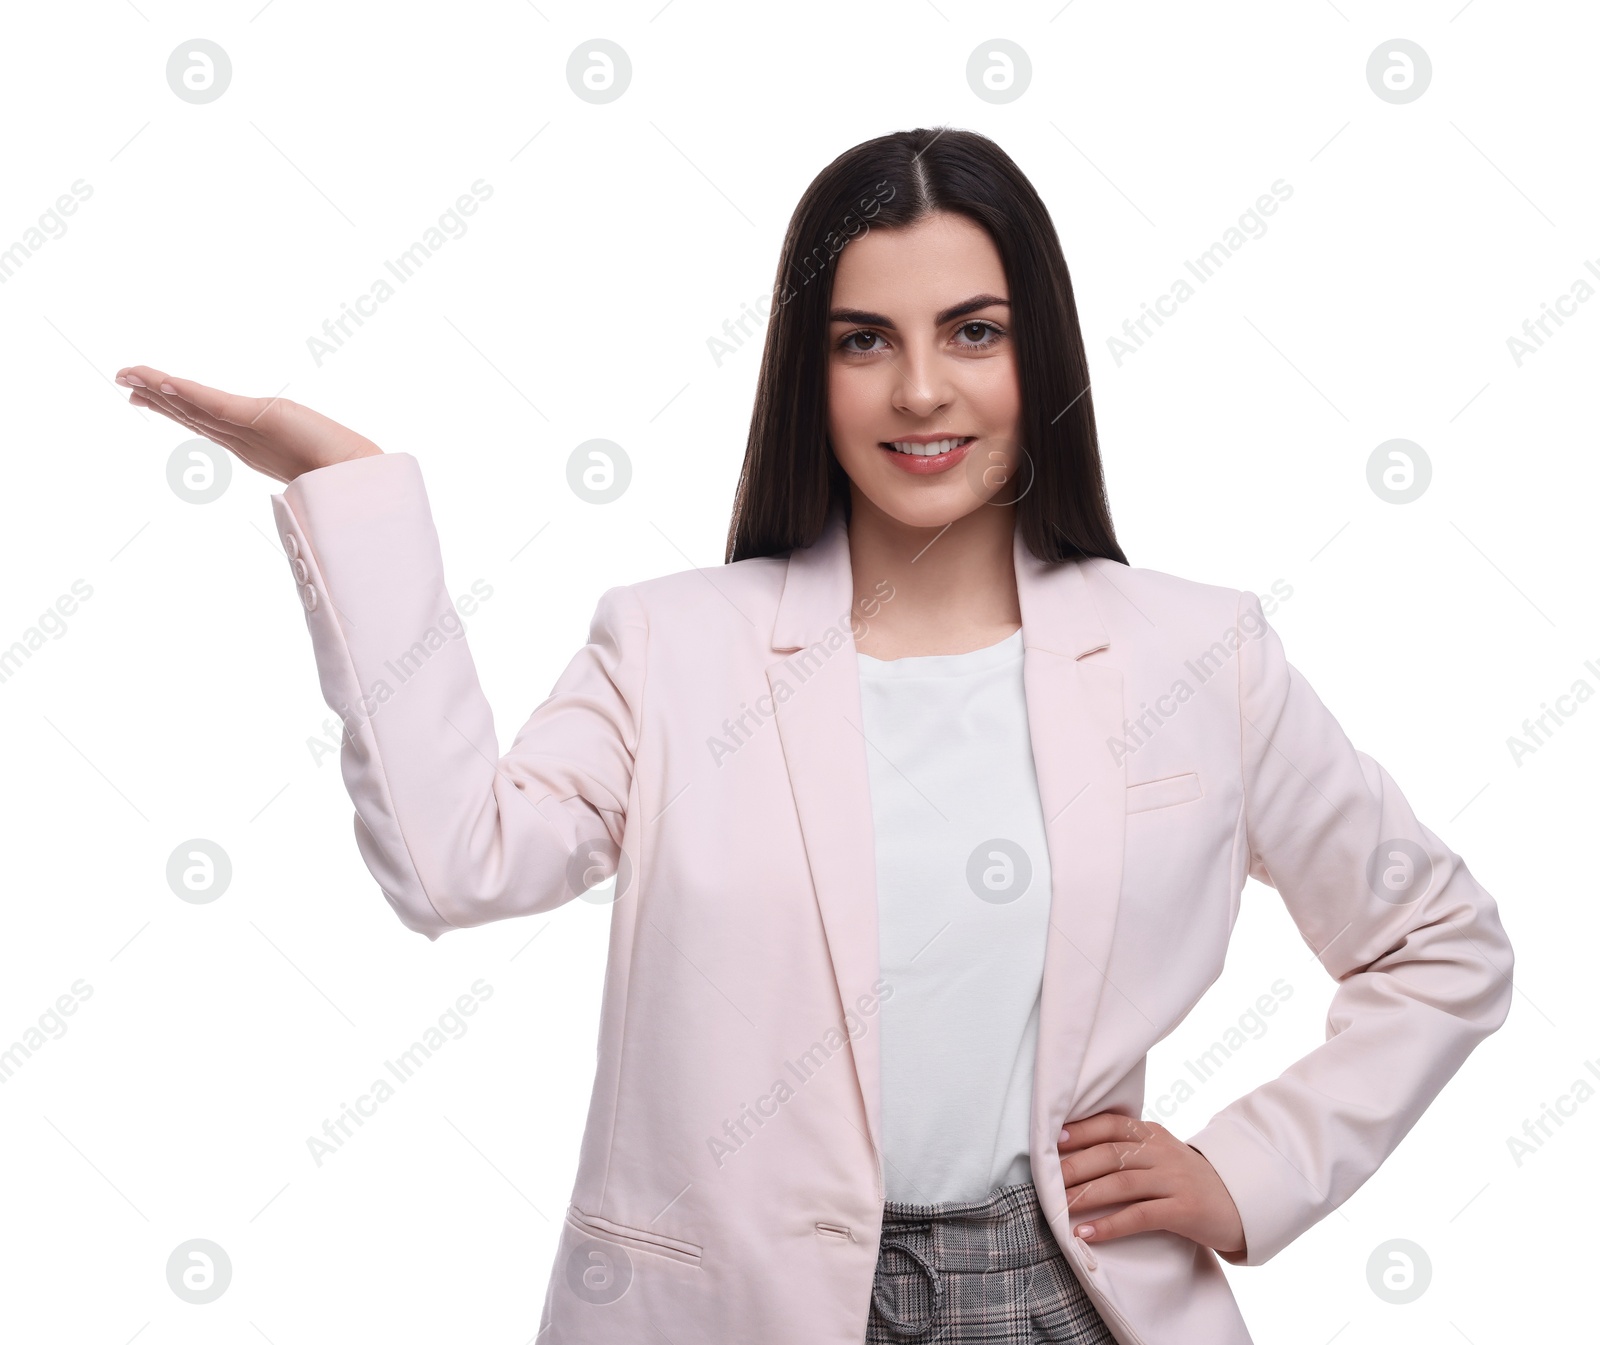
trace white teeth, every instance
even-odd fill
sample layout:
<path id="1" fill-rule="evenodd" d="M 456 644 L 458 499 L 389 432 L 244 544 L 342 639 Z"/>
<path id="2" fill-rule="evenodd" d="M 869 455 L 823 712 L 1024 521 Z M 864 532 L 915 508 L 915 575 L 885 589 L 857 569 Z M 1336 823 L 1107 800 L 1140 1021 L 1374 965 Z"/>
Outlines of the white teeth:
<path id="1" fill-rule="evenodd" d="M 968 441 L 970 437 L 964 436 L 922 444 L 899 442 L 893 442 L 889 446 L 898 452 L 921 456 L 931 456 L 947 452 Z"/>

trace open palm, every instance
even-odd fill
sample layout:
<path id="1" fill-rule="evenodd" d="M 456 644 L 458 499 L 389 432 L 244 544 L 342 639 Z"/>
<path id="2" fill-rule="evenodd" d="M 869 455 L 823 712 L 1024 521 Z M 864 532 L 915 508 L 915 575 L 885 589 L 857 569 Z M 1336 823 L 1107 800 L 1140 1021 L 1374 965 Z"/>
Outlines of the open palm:
<path id="1" fill-rule="evenodd" d="M 251 468 L 285 483 L 306 472 L 354 458 L 383 452 L 374 442 L 307 407 L 282 397 L 258 398 L 231 394 L 188 380 L 170 376 L 148 366 L 136 365 L 118 370 L 115 382 L 130 389 L 131 404 L 151 407 L 180 424 L 225 447 Z"/>

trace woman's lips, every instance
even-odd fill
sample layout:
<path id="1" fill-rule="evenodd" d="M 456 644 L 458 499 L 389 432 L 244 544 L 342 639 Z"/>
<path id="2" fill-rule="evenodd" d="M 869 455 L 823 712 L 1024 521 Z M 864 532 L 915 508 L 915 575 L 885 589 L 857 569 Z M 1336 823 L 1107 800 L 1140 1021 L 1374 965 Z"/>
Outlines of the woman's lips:
<path id="1" fill-rule="evenodd" d="M 957 447 L 936 455 L 912 454 L 902 452 L 885 443 L 879 443 L 880 450 L 885 452 L 900 469 L 916 475 L 935 474 L 949 470 L 963 460 L 976 441 L 976 437 L 966 437 Z"/>

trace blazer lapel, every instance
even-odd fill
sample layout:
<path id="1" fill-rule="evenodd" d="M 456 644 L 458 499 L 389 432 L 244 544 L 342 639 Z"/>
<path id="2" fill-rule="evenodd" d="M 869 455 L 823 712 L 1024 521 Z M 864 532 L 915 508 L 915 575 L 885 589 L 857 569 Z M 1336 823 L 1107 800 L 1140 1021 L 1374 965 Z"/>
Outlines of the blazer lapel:
<path id="1" fill-rule="evenodd" d="M 853 580 L 843 513 L 835 508 L 816 544 L 791 552 L 773 630 L 772 648 L 785 654 L 766 667 L 778 729 L 838 991 L 840 1025 L 862 1016 L 862 1008 L 877 998 L 871 984 L 879 978 L 875 844 L 855 642 L 852 633 Z M 848 1038 L 873 1153 L 881 1153 L 879 1052 L 876 1032 L 864 1031 Z"/>
<path id="2" fill-rule="evenodd" d="M 1051 893 L 1031 1122 L 1037 1149 L 1047 1127 L 1052 1151 L 1060 1121 L 1071 1116 L 1090 1033 L 1101 1001 L 1120 888 L 1126 802 L 1124 771 L 1106 746 L 1123 721 L 1121 673 L 1084 656 L 1110 647 L 1081 562 L 1043 563 L 1016 536 L 1014 557 L 1023 629 L 1025 695 L 1050 867 Z M 862 1017 L 862 1006 L 878 998 L 871 985 L 879 976 L 875 842 L 855 643 L 852 631 L 853 580 L 843 511 L 835 507 L 815 545 L 791 552 L 773 629 L 772 649 L 783 655 L 765 668 L 837 988 L 841 1017 Z M 881 1150 L 879 1041 L 875 1031 L 852 1036 L 850 1046 L 873 1151 Z"/>
<path id="3" fill-rule="evenodd" d="M 1035 1182 L 1044 1216 L 1052 1224 L 1066 1212 L 1065 1189 L 1054 1144 L 1062 1122 L 1081 1117 L 1081 1083 L 1087 1048 L 1105 995 L 1121 993 L 1106 977 L 1122 886 L 1126 814 L 1126 767 L 1108 744 L 1123 734 L 1124 695 L 1122 671 L 1096 654 L 1111 647 L 1091 589 L 1094 568 L 1082 559 L 1055 564 L 1035 558 L 1017 534 L 1014 554 L 1024 641 L 1024 677 L 1031 741 L 1050 863 L 1051 890 L 1031 1112 Z"/>

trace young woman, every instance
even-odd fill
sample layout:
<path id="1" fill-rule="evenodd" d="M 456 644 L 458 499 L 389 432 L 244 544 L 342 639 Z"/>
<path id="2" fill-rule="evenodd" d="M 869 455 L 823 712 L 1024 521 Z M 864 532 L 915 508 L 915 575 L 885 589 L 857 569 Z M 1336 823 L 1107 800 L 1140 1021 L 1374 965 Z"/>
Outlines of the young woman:
<path id="1" fill-rule="evenodd" d="M 618 586 L 601 595 L 588 640 L 503 755 L 451 602 L 419 466 L 290 401 L 233 396 L 138 365 L 118 374 L 133 395 L 288 486 L 271 501 L 309 627 L 324 697 L 346 723 L 342 762 L 362 856 L 401 920 L 426 936 L 555 907 L 615 875 L 597 1070 L 576 1182 L 544 1301 L 540 1345 L 656 1340 L 814 1345 L 904 1340 L 1244 1345 L 1250 1340 L 1219 1263 L 1261 1265 L 1360 1187 L 1509 1007 L 1512 953 L 1492 899 L 1288 664 L 1256 594 L 1127 566 L 1105 504 L 1087 369 L 1068 272 L 1044 204 L 1011 160 L 981 135 L 945 129 L 900 132 L 859 144 L 821 172 L 797 208 L 784 244 L 725 565 Z M 1247 875 L 1274 886 L 1336 986 L 1326 1042 L 1184 1140 L 1141 1116 L 1145 1053 L 1181 1021 L 1220 972 Z"/>

